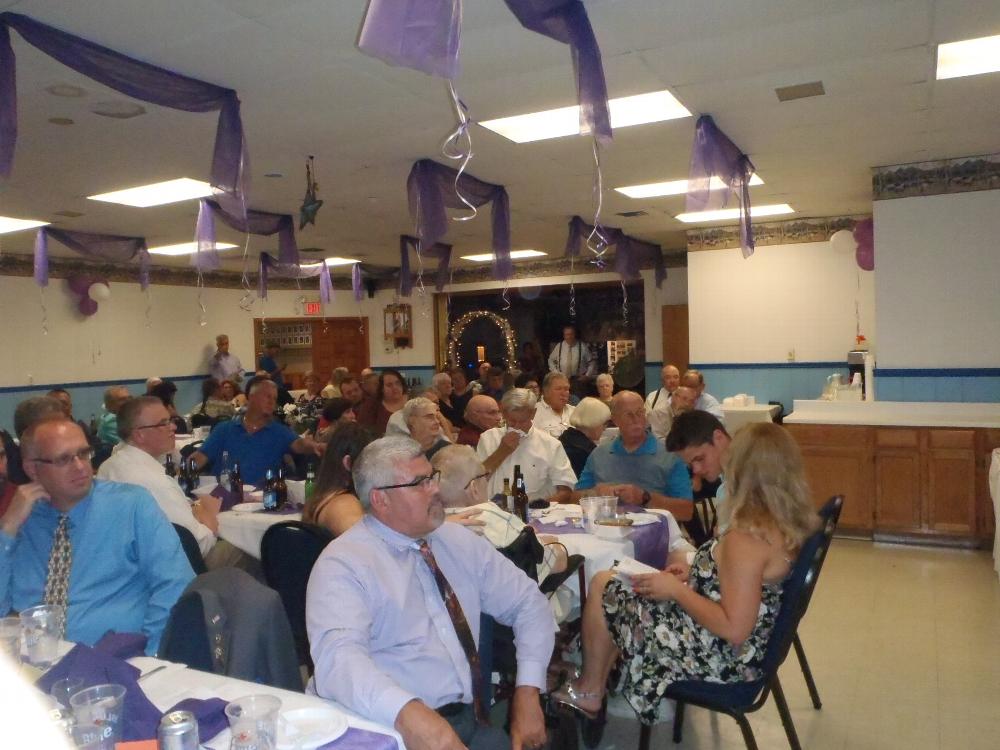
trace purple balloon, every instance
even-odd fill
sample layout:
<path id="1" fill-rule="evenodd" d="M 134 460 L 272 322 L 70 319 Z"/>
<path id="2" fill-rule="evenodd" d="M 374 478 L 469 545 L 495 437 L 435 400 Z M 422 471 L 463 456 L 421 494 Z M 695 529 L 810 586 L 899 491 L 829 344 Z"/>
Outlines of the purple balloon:
<path id="1" fill-rule="evenodd" d="M 82 274 L 73 274 L 68 279 L 68 286 L 74 293 L 80 296 L 87 296 L 90 285 L 94 283 L 96 279 L 88 275 Z"/>
<path id="2" fill-rule="evenodd" d="M 873 219 L 869 218 L 857 223 L 853 231 L 854 238 L 857 243 L 856 258 L 856 262 L 861 269 L 868 271 L 872 271 L 875 265 L 874 256 Z"/>
<path id="3" fill-rule="evenodd" d="M 85 316 L 90 316 L 96 313 L 98 309 L 98 303 L 88 296 L 84 296 L 80 301 L 78 305 L 79 311 Z"/>

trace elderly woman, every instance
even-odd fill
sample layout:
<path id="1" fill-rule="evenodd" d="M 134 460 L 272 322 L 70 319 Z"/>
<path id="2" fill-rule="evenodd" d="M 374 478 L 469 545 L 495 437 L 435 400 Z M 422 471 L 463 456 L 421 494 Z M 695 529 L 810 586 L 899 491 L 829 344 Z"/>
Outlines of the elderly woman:
<path id="1" fill-rule="evenodd" d="M 351 373 L 347 367 L 339 366 L 333 369 L 328 383 L 322 389 L 321 395 L 326 399 L 341 397 L 342 393 L 340 387 L 344 379 Z"/>
<path id="2" fill-rule="evenodd" d="M 205 424 L 204 420 L 195 420 L 196 416 L 201 415 L 209 420 L 208 425 L 217 420 L 232 418 L 236 410 L 232 403 L 230 398 L 226 398 L 222 383 L 211 377 L 202 382 L 202 401 L 191 411 L 192 423 L 197 421 Z"/>
<path id="3" fill-rule="evenodd" d="M 599 399 L 591 397 L 583 398 L 570 416 L 570 426 L 558 438 L 563 447 L 575 473 L 579 477 L 583 470 L 589 456 L 595 447 L 611 414 L 609 407 Z"/>
<path id="4" fill-rule="evenodd" d="M 600 712 L 610 670 L 621 654 L 625 679 L 622 691 L 644 724 L 653 724 L 665 685 L 690 678 L 728 684 L 759 680 L 762 661 L 781 602 L 782 589 L 801 544 L 819 526 L 805 478 L 801 456 L 792 436 L 773 423 L 753 423 L 738 432 L 732 442 L 725 468 L 728 498 L 722 509 L 724 533 L 700 546 L 690 566 L 669 559 L 666 570 L 631 577 L 628 581 L 615 578 L 612 571 L 601 572 L 592 580 L 582 623 L 584 662 L 581 676 L 552 694 L 553 700 L 595 719 Z"/>
<path id="5" fill-rule="evenodd" d="M 387 434 L 400 433 L 406 433 L 419 443 L 424 452 L 425 456 L 429 459 L 440 449 L 450 444 L 450 440 L 445 437 L 445 430 L 438 405 L 432 400 L 423 396 L 408 400 L 400 412 L 400 418 L 391 420 L 395 423 L 399 422 L 403 424 L 392 424 Z"/>
<path id="6" fill-rule="evenodd" d="M 337 426 L 330 437 L 327 449 L 320 464 L 311 498 L 307 501 L 302 514 L 302 521 L 323 526 L 330 530 L 335 536 L 340 535 L 363 517 L 364 511 L 355 493 L 351 472 L 353 463 L 364 448 L 377 437 L 373 433 L 351 421 Z"/>
<path id="7" fill-rule="evenodd" d="M 597 377 L 595 382 L 598 394 L 598 399 L 609 406 L 614 392 L 614 381 L 612 377 L 609 373 L 600 373 Z"/>
<path id="8" fill-rule="evenodd" d="M 380 435 L 385 434 L 390 417 L 401 409 L 407 401 L 407 387 L 403 376 L 396 369 L 386 368 L 379 374 L 377 391 L 373 399 L 363 401 L 356 412 L 359 423 L 370 428 Z"/>
<path id="9" fill-rule="evenodd" d="M 306 418 L 318 421 L 326 401 L 321 394 L 321 380 L 314 371 L 307 371 L 302 378 L 306 393 L 301 394 L 296 401 L 296 406 L 300 414 Z"/>
<path id="10" fill-rule="evenodd" d="M 442 414 L 456 429 L 464 426 L 463 414 L 465 406 L 465 401 L 458 401 L 455 397 L 452 376 L 447 372 L 438 372 L 431 378 L 431 388 L 437 395 L 437 403 Z"/>

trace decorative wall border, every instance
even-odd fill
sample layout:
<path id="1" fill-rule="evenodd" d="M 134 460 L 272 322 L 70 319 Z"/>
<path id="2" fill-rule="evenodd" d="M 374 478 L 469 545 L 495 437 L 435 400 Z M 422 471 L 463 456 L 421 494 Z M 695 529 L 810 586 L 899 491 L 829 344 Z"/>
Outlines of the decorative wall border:
<path id="1" fill-rule="evenodd" d="M 1000 189 L 1000 153 L 878 167 L 872 168 L 872 190 L 873 200 L 885 200 L 910 197 L 938 195 Z"/>
<path id="2" fill-rule="evenodd" d="M 797 219 L 782 221 L 753 223 L 755 246 L 767 246 L 819 242 L 827 242 L 832 234 L 841 230 L 853 230 L 858 222 L 868 217 L 867 215 L 845 216 Z M 687 252 L 740 248 L 740 230 L 738 226 L 733 226 L 692 229 L 687 231 Z"/>

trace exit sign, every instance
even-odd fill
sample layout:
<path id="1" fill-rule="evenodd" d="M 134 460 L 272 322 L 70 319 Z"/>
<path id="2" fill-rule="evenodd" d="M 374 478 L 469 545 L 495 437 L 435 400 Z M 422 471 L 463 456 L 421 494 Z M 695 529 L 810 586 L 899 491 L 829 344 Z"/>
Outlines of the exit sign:
<path id="1" fill-rule="evenodd" d="M 322 307 L 320 302 L 305 302 L 303 311 L 305 316 L 319 316 L 322 312 Z"/>

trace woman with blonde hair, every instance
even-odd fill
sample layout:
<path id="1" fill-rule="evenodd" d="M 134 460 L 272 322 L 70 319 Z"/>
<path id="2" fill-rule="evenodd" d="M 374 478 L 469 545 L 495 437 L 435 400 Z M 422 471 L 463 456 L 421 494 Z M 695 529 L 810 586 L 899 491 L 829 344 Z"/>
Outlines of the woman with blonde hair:
<path id="1" fill-rule="evenodd" d="M 594 719 L 601 712 L 608 674 L 621 654 L 625 684 L 622 691 L 644 723 L 653 724 L 665 685 L 688 678 L 733 684 L 759 679 L 760 667 L 781 601 L 783 583 L 790 572 L 799 547 L 818 526 L 818 519 L 812 507 L 799 450 L 787 431 L 772 423 L 753 423 L 740 430 L 732 441 L 726 465 L 728 498 L 723 507 L 723 534 L 699 547 L 690 568 L 675 564 L 660 572 L 633 576 L 626 583 L 607 570 L 594 577 L 582 619 L 584 660 L 582 675 L 553 694 L 553 699 Z"/>

